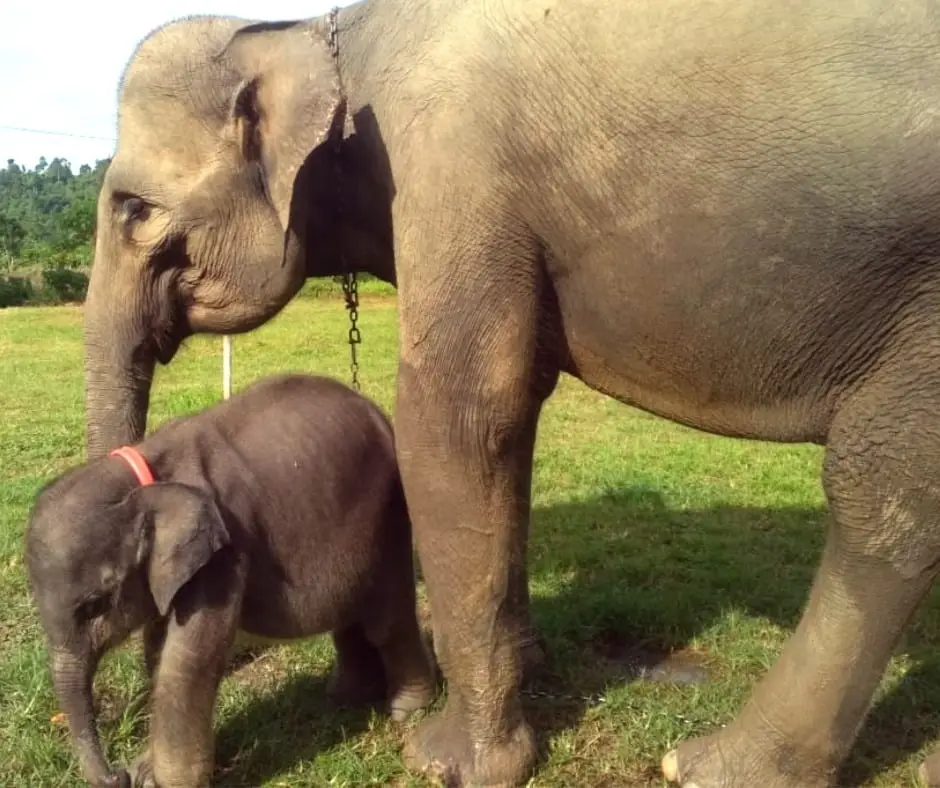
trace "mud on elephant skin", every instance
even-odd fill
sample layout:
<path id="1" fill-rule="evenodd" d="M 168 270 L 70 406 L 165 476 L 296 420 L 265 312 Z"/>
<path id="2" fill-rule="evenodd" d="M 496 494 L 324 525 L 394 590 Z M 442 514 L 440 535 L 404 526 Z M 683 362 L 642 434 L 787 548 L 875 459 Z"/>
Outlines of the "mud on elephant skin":
<path id="1" fill-rule="evenodd" d="M 394 451 L 394 437 L 389 420 L 374 403 L 331 378 L 286 373 L 263 379 L 207 410 L 166 423 L 137 445 L 78 466 L 53 480 L 38 493 L 26 532 L 26 561 L 30 583 L 50 649 L 54 684 L 85 779 L 93 785 L 120 786 L 128 775 L 112 771 L 102 752 L 92 706 L 92 682 L 100 657 L 142 627 L 145 665 L 151 681 L 149 745 L 128 770 L 141 787 L 198 788 L 209 785 L 214 761 L 213 721 L 217 690 L 239 630 L 265 639 L 290 640 L 331 631 L 337 654 L 329 691 L 342 702 L 382 704 L 399 721 L 434 701 L 434 670 L 418 624 L 410 522 Z"/>
<path id="2" fill-rule="evenodd" d="M 99 195 L 95 259 L 85 308 L 88 453 L 93 457 L 143 435 L 154 364 L 167 363 L 189 333 L 246 331 L 275 316 L 307 277 L 363 270 L 397 283 L 400 337 L 395 419 L 397 451 L 448 688 L 446 713 L 428 720 L 406 750 L 412 766 L 472 785 L 516 785 L 532 773 L 536 743 L 520 706 L 521 648 L 532 632 L 525 574 L 533 450 L 542 405 L 563 372 L 622 402 L 710 433 L 758 440 L 817 443 L 826 449 L 822 478 L 833 522 L 801 621 L 783 652 L 733 722 L 712 737 L 684 743 L 666 761 L 666 772 L 687 786 L 824 786 L 831 782 L 858 735 L 889 657 L 940 568 L 940 301 L 940 20 L 927 0 L 861 0 L 847 8 L 816 0 L 792 8 L 772 0 L 621 2 L 610 0 L 362 0 L 323 18 L 275 23 L 202 16 L 167 25 L 141 42 L 121 79 L 117 146 Z M 375 124 L 355 126 L 366 112 Z"/>
<path id="3" fill-rule="evenodd" d="M 536 680 L 524 683 L 523 699 L 528 716 L 536 721 L 540 753 L 545 754 L 553 734 L 578 726 L 586 710 L 610 688 L 642 680 L 684 685 L 715 681 L 707 660 L 685 658 L 684 646 L 730 609 L 765 618 L 789 630 L 799 622 L 825 536 L 827 512 L 818 506 L 671 508 L 658 491 L 640 486 L 568 503 L 534 507 L 529 572 L 534 581 L 562 576 L 568 579 L 557 593 L 533 593 L 533 618 L 546 639 L 551 660 Z M 861 786 L 940 737 L 940 593 L 936 594 L 913 623 L 899 651 L 912 661 L 911 669 L 877 701 L 855 747 L 837 778 L 838 786 Z M 652 563 L 636 547 L 655 553 Z M 651 773 L 657 764 L 649 762 L 644 771 Z"/>

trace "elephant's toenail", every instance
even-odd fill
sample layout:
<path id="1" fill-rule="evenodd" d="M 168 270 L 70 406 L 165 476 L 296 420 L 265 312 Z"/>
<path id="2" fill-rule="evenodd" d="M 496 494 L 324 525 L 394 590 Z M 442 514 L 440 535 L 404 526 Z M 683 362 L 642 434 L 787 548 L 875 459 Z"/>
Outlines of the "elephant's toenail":
<path id="1" fill-rule="evenodd" d="M 929 775 L 929 771 L 926 764 L 921 764 L 918 770 L 918 777 L 924 788 L 931 788 L 936 783 L 931 783 Z"/>
<path id="2" fill-rule="evenodd" d="M 662 760 L 661 765 L 662 772 L 666 780 L 670 782 L 678 782 L 679 778 L 678 769 L 678 761 L 677 750 L 674 749 L 666 754 Z"/>

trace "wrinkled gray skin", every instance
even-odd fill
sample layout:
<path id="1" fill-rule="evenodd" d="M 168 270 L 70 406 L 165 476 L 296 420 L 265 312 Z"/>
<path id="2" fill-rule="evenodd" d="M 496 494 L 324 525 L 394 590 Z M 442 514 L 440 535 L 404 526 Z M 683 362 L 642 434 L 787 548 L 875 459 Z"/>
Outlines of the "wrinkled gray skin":
<path id="1" fill-rule="evenodd" d="M 128 775 L 110 770 L 99 743 L 92 711 L 92 678 L 101 655 L 144 626 L 145 661 L 152 680 L 151 740 L 131 771 L 135 786 L 154 788 L 198 788 L 208 786 L 213 767 L 213 713 L 217 690 L 237 630 L 280 641 L 331 631 L 338 654 L 330 688 L 335 697 L 349 702 L 386 701 L 393 718 L 399 721 L 434 698 L 434 674 L 418 628 L 410 525 L 396 462 L 391 427 L 378 407 L 334 379 L 286 374 L 267 379 L 194 416 L 179 419 L 155 431 L 137 447 L 152 469 L 157 483 L 142 487 L 122 457 L 100 457 L 57 478 L 38 495 L 26 536 L 28 573 L 51 651 L 54 683 L 86 780 L 93 786 L 127 785 Z"/>
<path id="2" fill-rule="evenodd" d="M 447 708 L 418 729 L 405 748 L 408 762 L 465 785 L 516 785 L 532 771 L 536 745 L 518 700 L 522 646 L 532 638 L 524 576 L 533 446 L 541 406 L 563 371 L 630 405 L 717 435 L 826 446 L 823 481 L 834 521 L 803 619 L 778 660 L 732 724 L 666 755 L 664 772 L 685 786 L 828 786 L 855 739 L 892 649 L 940 569 L 940 32 L 940 6 L 927 0 L 780 3 L 773 0 L 506 0 L 365 0 L 339 13 L 339 67 L 331 62 L 325 20 L 251 27 L 236 19 L 193 19 L 158 30 L 135 53 L 121 86 L 119 142 L 100 197 L 96 254 L 87 309 L 87 441 L 92 456 L 142 434 L 154 361 L 168 362 L 187 333 L 244 331 L 273 317 L 307 277 L 340 273 L 340 245 L 352 267 L 398 283 L 400 347 L 396 419 L 397 448 L 448 688 Z M 341 154 L 333 154 L 332 135 L 343 134 Z"/>

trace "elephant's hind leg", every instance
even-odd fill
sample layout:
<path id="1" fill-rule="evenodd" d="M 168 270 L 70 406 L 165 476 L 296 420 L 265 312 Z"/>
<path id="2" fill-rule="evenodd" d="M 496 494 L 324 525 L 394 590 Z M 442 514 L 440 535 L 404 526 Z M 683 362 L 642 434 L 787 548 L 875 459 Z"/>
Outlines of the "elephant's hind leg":
<path id="1" fill-rule="evenodd" d="M 414 712 L 423 709 L 432 703 L 436 694 L 436 677 L 428 650 L 425 646 L 418 620 L 416 591 L 412 542 L 406 503 L 402 493 L 395 493 L 389 517 L 390 538 L 384 550 L 384 571 L 373 598 L 366 604 L 362 622 L 363 631 L 381 660 L 387 682 L 386 708 L 394 721 L 403 722 Z"/>
<path id="2" fill-rule="evenodd" d="M 336 631 L 332 635 L 336 652 L 335 662 L 327 687 L 327 693 L 333 700 L 342 705 L 358 706 L 379 703 L 384 699 L 387 689 L 387 681 L 383 664 L 379 652 L 370 641 L 362 625 L 357 623 Z"/>
<path id="3" fill-rule="evenodd" d="M 425 708 L 433 702 L 436 694 L 436 684 L 434 670 L 428 653 L 425 647 L 413 606 L 409 611 L 398 605 L 402 614 L 393 619 L 393 626 L 372 628 L 367 625 L 367 630 L 380 654 L 388 681 L 388 711 L 393 720 L 403 722 L 414 712 Z"/>
<path id="4" fill-rule="evenodd" d="M 925 348 L 940 348 L 940 330 L 935 337 L 919 337 L 917 345 L 902 349 L 843 402 L 831 429 L 824 469 L 824 485 L 833 518 L 827 542 L 802 619 L 776 664 L 756 688 L 741 714 L 721 732 L 683 743 L 662 761 L 665 775 L 687 787 L 756 786 L 767 788 L 830 785 L 857 735 L 895 645 L 935 579 L 940 563 L 940 365 Z"/>

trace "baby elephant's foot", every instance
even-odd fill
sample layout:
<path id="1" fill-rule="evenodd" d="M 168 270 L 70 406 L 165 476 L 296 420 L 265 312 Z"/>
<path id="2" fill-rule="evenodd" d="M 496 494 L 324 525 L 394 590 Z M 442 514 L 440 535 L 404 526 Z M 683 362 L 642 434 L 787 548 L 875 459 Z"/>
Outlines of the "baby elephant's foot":
<path id="1" fill-rule="evenodd" d="M 685 741 L 663 758 L 662 769 L 665 779 L 686 788 L 750 788 L 758 786 L 762 788 L 827 788 L 831 783 L 824 769 L 800 762 L 791 751 L 788 757 L 782 750 L 768 752 L 759 748 L 754 740 L 731 727 L 718 733 Z"/>
<path id="2" fill-rule="evenodd" d="M 127 771 L 121 769 L 111 773 L 100 779 L 89 783 L 95 788 L 132 788 L 132 784 L 131 779 Z"/>
<path id="3" fill-rule="evenodd" d="M 425 681 L 415 682 L 405 686 L 393 693 L 389 701 L 389 714 L 394 722 L 405 722 L 413 713 L 426 708 L 433 703 L 436 696 L 436 686 L 433 677 L 429 676 Z"/>

